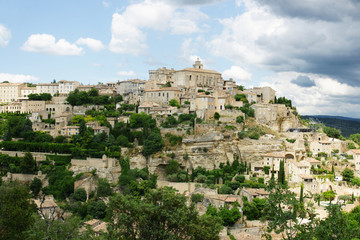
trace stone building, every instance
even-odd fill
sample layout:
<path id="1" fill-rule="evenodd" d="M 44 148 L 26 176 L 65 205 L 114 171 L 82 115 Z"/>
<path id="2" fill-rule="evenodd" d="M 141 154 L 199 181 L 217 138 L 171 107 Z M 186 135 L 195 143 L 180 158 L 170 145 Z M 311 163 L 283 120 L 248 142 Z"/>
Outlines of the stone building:
<path id="1" fill-rule="evenodd" d="M 37 87 L 24 87 L 20 89 L 21 93 L 21 98 L 25 98 L 25 99 L 27 98 L 29 94 L 33 94 L 37 93 L 36 88 Z"/>
<path id="2" fill-rule="evenodd" d="M 223 83 L 221 73 L 213 70 L 209 70 L 203 69 L 203 65 L 198 59 L 193 66 L 193 68 L 187 68 L 180 70 L 175 71 L 174 78 L 174 86 L 182 86 L 187 89 L 192 87 L 195 88 L 223 88 Z"/>
<path id="3" fill-rule="evenodd" d="M 53 96 L 57 93 L 59 92 L 59 83 L 40 83 L 36 85 L 36 93 L 40 94 L 43 93 L 48 93 L 52 95 Z"/>
<path id="4" fill-rule="evenodd" d="M 25 88 L 28 86 L 24 83 L 0 83 L 0 102 L 10 102 L 17 101 L 21 96 L 21 89 Z"/>
<path id="5" fill-rule="evenodd" d="M 174 99 L 180 102 L 180 98 L 182 95 L 182 93 L 180 89 L 175 87 L 167 87 L 165 88 L 157 89 L 145 90 L 144 101 L 145 102 L 152 102 L 157 103 L 161 105 L 165 104 L 166 105 L 168 104 L 170 100 Z"/>
<path id="6" fill-rule="evenodd" d="M 72 81 L 63 80 L 59 81 L 59 94 L 67 95 L 68 94 L 76 89 L 80 84 L 80 83 L 76 81 Z"/>
<path id="7" fill-rule="evenodd" d="M 255 87 L 252 89 L 248 89 L 244 90 L 244 93 L 247 97 L 248 95 L 248 100 L 249 102 L 264 103 L 270 103 L 270 102 L 274 103 L 275 97 L 276 92 L 270 87 Z"/>
<path id="8" fill-rule="evenodd" d="M 353 149 L 351 150 L 350 150 L 353 154 L 354 163 L 355 167 L 355 170 L 358 175 L 360 174 L 360 149 Z"/>

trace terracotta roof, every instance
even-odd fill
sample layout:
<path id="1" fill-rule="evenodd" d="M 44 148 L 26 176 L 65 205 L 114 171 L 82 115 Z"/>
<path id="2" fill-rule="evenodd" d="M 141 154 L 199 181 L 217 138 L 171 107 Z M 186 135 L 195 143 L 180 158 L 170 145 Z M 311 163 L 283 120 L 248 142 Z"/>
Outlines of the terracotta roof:
<path id="1" fill-rule="evenodd" d="M 237 198 L 233 197 L 227 197 L 225 200 L 225 202 L 236 202 L 237 200 Z"/>
<path id="2" fill-rule="evenodd" d="M 83 223 L 87 225 L 88 225 L 96 232 L 101 232 L 99 231 L 106 232 L 107 232 L 107 224 L 104 222 L 100 220 L 95 219 L 91 219 L 93 220 L 90 220 L 86 222 Z"/>
<path id="3" fill-rule="evenodd" d="M 321 162 L 313 158 L 308 158 L 304 160 L 308 161 L 310 163 L 315 163 L 319 164 Z M 360 151 L 359 152 L 360 154 Z"/>
<path id="4" fill-rule="evenodd" d="M 307 174 L 301 174 L 298 176 L 304 179 L 313 179 L 315 178 L 311 175 Z"/>
<path id="5" fill-rule="evenodd" d="M 352 149 L 351 151 L 355 153 L 356 154 L 360 154 L 360 149 Z"/>
<path id="6" fill-rule="evenodd" d="M 296 165 L 298 167 L 310 167 L 310 166 L 303 162 L 299 162 L 295 161 L 293 162 L 295 166 Z"/>

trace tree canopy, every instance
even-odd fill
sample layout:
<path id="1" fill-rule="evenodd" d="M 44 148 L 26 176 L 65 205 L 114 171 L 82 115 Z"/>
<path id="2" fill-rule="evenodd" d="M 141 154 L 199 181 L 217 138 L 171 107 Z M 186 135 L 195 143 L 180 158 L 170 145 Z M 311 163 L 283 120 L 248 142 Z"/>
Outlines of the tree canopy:
<path id="1" fill-rule="evenodd" d="M 111 226 L 108 236 L 112 239 L 120 239 L 135 240 L 139 239 L 156 240 L 154 239 L 171 240 L 189 239 L 198 240 L 215 240 L 219 239 L 219 232 L 222 228 L 218 218 L 208 215 L 199 216 L 193 204 L 186 206 L 186 196 L 176 193 L 174 189 L 164 188 L 155 190 L 151 191 L 142 199 L 128 195 L 118 195 L 110 200 L 108 213 L 111 220 Z"/>

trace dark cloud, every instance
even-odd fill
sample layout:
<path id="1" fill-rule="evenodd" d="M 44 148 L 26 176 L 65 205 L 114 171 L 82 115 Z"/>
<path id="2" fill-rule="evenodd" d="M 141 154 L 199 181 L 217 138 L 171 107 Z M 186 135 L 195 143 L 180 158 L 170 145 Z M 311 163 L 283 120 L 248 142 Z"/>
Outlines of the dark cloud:
<path id="1" fill-rule="evenodd" d="M 296 77 L 296 79 L 291 80 L 291 83 L 295 84 L 301 87 L 306 87 L 304 88 L 312 87 L 316 85 L 314 81 L 315 80 L 310 79 L 308 76 L 300 75 Z"/>
<path id="2" fill-rule="evenodd" d="M 341 1 L 337 0 L 315 0 L 317 1 L 309 0 L 296 1 L 282 0 L 255 0 L 262 5 L 267 5 L 275 14 L 295 18 L 310 19 L 314 19 L 328 21 L 338 21 L 345 17 L 355 18 L 359 19 L 360 1 L 356 0 L 345 0 Z"/>

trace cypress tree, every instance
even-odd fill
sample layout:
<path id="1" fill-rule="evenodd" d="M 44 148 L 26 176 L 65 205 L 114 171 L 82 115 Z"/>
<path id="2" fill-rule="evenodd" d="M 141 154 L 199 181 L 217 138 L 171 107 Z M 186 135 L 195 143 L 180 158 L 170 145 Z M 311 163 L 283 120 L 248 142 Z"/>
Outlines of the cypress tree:
<path id="1" fill-rule="evenodd" d="M 304 200 L 303 194 L 304 186 L 305 185 L 301 184 L 300 195 L 300 203 L 303 204 Z"/>
<path id="2" fill-rule="evenodd" d="M 280 165 L 278 175 L 278 183 L 284 184 L 285 182 L 285 178 L 284 165 L 284 161 L 280 161 Z"/>

